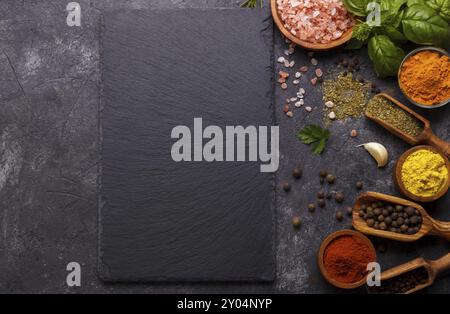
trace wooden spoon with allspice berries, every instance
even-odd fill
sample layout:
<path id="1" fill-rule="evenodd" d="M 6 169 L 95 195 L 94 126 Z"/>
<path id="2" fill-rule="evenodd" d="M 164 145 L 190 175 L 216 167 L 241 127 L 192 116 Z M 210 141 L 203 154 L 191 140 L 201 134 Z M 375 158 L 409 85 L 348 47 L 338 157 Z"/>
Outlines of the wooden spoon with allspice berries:
<path id="1" fill-rule="evenodd" d="M 425 210 L 422 206 L 413 202 L 393 196 L 375 192 L 366 192 L 360 194 L 357 198 L 352 215 L 353 219 L 353 227 L 357 230 L 365 234 L 386 238 L 399 241 L 408 242 L 416 241 L 426 235 L 433 235 L 438 236 L 450 242 L 450 222 L 439 221 L 432 218 Z M 380 202 L 388 204 L 399 205 L 405 208 L 412 208 L 420 213 L 420 228 L 415 232 L 410 234 L 406 233 L 390 231 L 387 227 L 386 230 L 377 229 L 368 225 L 368 222 L 366 221 L 361 213 L 363 205 L 374 203 L 375 202 Z"/>

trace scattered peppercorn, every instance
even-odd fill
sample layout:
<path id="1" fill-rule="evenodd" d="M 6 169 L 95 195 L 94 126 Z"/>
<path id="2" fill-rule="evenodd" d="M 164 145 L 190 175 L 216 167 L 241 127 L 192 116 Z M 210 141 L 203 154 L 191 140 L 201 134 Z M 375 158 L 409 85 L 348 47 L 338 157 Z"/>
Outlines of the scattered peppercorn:
<path id="1" fill-rule="evenodd" d="M 291 187 L 289 183 L 287 182 L 286 181 L 283 185 L 283 189 L 285 192 L 289 192 L 291 189 Z"/>
<path id="2" fill-rule="evenodd" d="M 325 199 L 319 199 L 318 202 L 318 206 L 322 208 L 324 208 L 326 205 Z"/>
<path id="3" fill-rule="evenodd" d="M 325 178 L 327 175 L 327 171 L 325 170 L 320 170 L 319 175 L 321 178 Z"/>
<path id="4" fill-rule="evenodd" d="M 336 214 L 336 218 L 339 222 L 340 221 L 343 219 L 343 215 L 342 211 L 337 211 Z"/>
<path id="5" fill-rule="evenodd" d="M 326 174 L 326 179 L 329 184 L 333 184 L 334 183 L 336 179 L 334 175 L 330 174 L 328 174 L 327 176 Z"/>
<path id="6" fill-rule="evenodd" d="M 347 214 L 348 216 L 352 216 L 353 210 L 353 208 L 351 207 L 347 207 Z"/>
<path id="7" fill-rule="evenodd" d="M 345 198 L 343 193 L 339 192 L 338 191 L 335 195 L 335 201 L 339 203 L 341 203 L 344 201 L 344 197 Z"/>
<path id="8" fill-rule="evenodd" d="M 363 188 L 364 184 L 362 181 L 358 181 L 356 184 L 356 188 L 359 190 L 361 190 Z"/>
<path id="9" fill-rule="evenodd" d="M 316 208 L 316 205 L 314 203 L 310 203 L 309 205 L 308 203 L 308 209 L 310 212 L 314 212 Z"/>
<path id="10" fill-rule="evenodd" d="M 295 179 L 297 179 L 301 178 L 302 174 L 302 170 L 298 168 L 296 168 L 294 169 L 292 174 Z"/>
<path id="11" fill-rule="evenodd" d="M 292 224 L 295 229 L 297 229 L 301 226 L 301 222 L 302 222 L 300 218 L 301 217 L 295 216 L 292 219 Z"/>
<path id="12" fill-rule="evenodd" d="M 320 190 L 317 194 L 317 198 L 322 199 L 326 198 L 325 197 L 325 192 L 321 190 L 321 192 Z"/>

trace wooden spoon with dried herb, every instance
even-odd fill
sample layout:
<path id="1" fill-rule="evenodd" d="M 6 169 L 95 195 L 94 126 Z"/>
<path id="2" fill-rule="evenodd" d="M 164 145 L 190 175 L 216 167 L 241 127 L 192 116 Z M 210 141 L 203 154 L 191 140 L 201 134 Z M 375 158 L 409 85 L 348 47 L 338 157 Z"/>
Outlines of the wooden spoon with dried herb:
<path id="1" fill-rule="evenodd" d="M 377 95 L 369 101 L 365 113 L 366 117 L 375 122 L 413 146 L 426 144 L 434 147 L 440 150 L 450 159 L 450 143 L 446 142 L 435 135 L 432 130 L 429 120 L 420 115 L 387 94 L 382 93 Z"/>

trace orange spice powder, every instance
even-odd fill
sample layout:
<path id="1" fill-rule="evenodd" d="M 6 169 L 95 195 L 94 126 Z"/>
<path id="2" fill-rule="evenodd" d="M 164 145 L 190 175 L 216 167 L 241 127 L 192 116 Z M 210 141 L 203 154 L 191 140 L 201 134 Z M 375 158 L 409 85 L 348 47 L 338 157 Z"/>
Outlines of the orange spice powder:
<path id="1" fill-rule="evenodd" d="M 400 83 L 404 93 L 419 104 L 430 106 L 443 103 L 445 101 L 450 99 L 450 58 L 435 51 L 427 50 L 417 53 L 406 60 L 403 64 L 400 74 Z"/>

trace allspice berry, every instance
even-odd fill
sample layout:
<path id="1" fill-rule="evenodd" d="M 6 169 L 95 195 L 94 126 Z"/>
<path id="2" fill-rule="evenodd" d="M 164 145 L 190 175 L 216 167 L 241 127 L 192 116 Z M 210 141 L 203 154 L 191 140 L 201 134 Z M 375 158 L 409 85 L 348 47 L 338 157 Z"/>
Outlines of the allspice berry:
<path id="1" fill-rule="evenodd" d="M 295 179 L 297 179 L 301 178 L 302 174 L 302 170 L 298 168 L 296 168 L 294 169 L 292 174 Z"/>
<path id="2" fill-rule="evenodd" d="M 344 197 L 345 198 L 343 193 L 339 192 L 338 191 L 335 195 L 335 201 L 339 203 L 341 203 L 344 201 Z"/>
<path id="3" fill-rule="evenodd" d="M 334 183 L 336 179 L 334 175 L 330 174 L 328 174 L 327 176 L 326 174 L 326 179 L 329 184 L 333 184 Z"/>
<path id="4" fill-rule="evenodd" d="M 300 218 L 301 217 L 295 216 L 292 219 L 292 224 L 295 229 L 301 228 L 300 227 L 302 222 Z"/>
<path id="5" fill-rule="evenodd" d="M 283 185 L 283 189 L 285 192 L 289 192 L 291 189 L 291 187 L 289 183 L 287 182 L 286 181 Z"/>
<path id="6" fill-rule="evenodd" d="M 353 208 L 351 207 L 347 207 L 347 214 L 348 216 L 352 216 L 353 210 Z"/>

